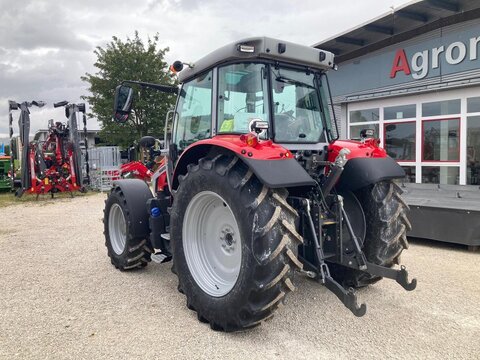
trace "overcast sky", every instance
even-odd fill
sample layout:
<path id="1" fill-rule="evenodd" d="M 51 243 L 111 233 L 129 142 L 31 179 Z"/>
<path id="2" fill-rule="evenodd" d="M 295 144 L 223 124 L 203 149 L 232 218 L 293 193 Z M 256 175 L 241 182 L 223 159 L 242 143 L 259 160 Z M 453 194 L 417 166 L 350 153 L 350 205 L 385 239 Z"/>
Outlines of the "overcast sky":
<path id="1" fill-rule="evenodd" d="M 95 60 L 94 47 L 106 45 L 114 35 L 124 40 L 127 36 L 133 37 L 135 29 L 144 39 L 158 32 L 160 36 L 160 46 L 171 48 L 165 59 L 169 62 L 179 59 L 186 62 L 192 62 L 227 43 L 251 36 L 268 36 L 309 45 L 316 43 L 358 25 L 409 1 L 403 0 L 339 0 L 331 1 L 309 0 L 298 1 L 278 0 L 241 0 L 237 1 L 219 0 L 138 0 L 134 1 L 120 0 L 112 1 L 90 0 L 47 1 L 37 0 L 0 0 L 0 139 L 8 136 L 8 99 L 19 101 L 44 100 L 48 105 L 41 109 L 35 108 L 31 111 L 32 126 L 31 135 L 39 128 L 46 128 L 48 118 L 53 118 L 64 121 L 63 108 L 53 109 L 52 103 L 63 100 L 79 103 L 81 95 L 87 94 L 86 85 L 79 78 L 87 72 L 97 72 L 93 65 Z M 95 120 L 89 120 L 89 128 L 95 129 L 99 127 Z M 13 120 L 17 125 L 18 113 Z"/>

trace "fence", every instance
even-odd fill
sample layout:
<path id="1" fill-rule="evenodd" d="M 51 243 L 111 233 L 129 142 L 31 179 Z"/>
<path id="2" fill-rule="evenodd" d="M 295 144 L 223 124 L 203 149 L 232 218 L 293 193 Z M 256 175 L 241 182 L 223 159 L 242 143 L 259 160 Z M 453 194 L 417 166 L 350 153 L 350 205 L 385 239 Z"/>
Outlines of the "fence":
<path id="1" fill-rule="evenodd" d="M 90 184 L 93 189 L 101 191 L 109 191 L 114 181 L 120 179 L 120 147 L 97 147 L 88 149 L 89 158 L 90 180 Z"/>

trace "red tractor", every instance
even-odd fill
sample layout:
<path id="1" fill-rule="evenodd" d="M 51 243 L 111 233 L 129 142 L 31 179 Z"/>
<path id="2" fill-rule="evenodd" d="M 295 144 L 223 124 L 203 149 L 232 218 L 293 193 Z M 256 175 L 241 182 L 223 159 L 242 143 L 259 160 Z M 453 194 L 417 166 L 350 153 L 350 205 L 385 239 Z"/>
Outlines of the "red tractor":
<path id="1" fill-rule="evenodd" d="M 180 88 L 132 81 L 125 82 L 116 89 L 114 119 L 125 122 L 131 109 L 134 92 L 130 84 L 178 95 L 175 110 L 167 114 L 166 129 L 173 118 L 173 133 L 165 139 L 166 164 L 158 169 L 152 181 L 154 192 L 140 179 L 116 181 L 106 202 L 104 219 L 106 244 L 112 264 L 120 270 L 143 268 L 152 260 L 173 261 L 172 271 L 179 277 L 178 290 L 186 296 L 187 307 L 196 312 L 200 321 L 209 323 L 213 330 L 234 331 L 250 328 L 271 317 L 288 293 L 295 289 L 294 274 L 298 272 L 315 279 L 332 291 L 354 315 L 364 316 L 367 305 L 358 303 L 354 289 L 373 284 L 383 277 L 394 279 L 407 291 L 416 288 L 416 280 L 409 281 L 405 267 L 396 268 L 403 250 L 408 247 L 406 233 L 410 226 L 406 213 L 408 209 L 394 180 L 404 178 L 404 170 L 364 131 L 362 141 L 338 141 L 326 71 L 335 67 L 333 53 L 270 38 L 261 37 L 247 39 L 222 47 L 192 65 L 176 62 L 171 66 L 179 74 Z"/>

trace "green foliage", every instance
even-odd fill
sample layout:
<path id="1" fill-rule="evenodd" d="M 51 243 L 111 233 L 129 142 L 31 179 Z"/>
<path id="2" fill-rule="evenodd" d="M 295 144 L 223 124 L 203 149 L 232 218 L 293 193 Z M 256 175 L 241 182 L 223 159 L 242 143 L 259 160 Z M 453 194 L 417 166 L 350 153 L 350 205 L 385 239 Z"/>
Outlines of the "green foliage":
<path id="1" fill-rule="evenodd" d="M 99 71 L 94 74 L 87 73 L 81 79 L 90 85 L 89 89 L 92 95 L 83 97 L 90 105 L 90 112 L 89 117 L 96 117 L 102 125 L 100 136 L 106 144 L 115 145 L 126 147 L 144 135 L 151 135 L 159 138 L 163 137 L 165 118 L 167 111 L 174 106 L 175 96 L 164 94 L 154 90 L 135 87 L 135 97 L 130 118 L 125 124 L 118 124 L 112 120 L 115 88 L 124 80 L 131 80 L 172 85 L 177 83 L 168 70 L 168 65 L 164 60 L 164 56 L 169 49 L 158 49 L 158 33 L 145 44 L 135 31 L 135 37 L 124 42 L 116 37 L 104 48 L 98 46 L 95 52 L 97 59 L 94 65 Z"/>

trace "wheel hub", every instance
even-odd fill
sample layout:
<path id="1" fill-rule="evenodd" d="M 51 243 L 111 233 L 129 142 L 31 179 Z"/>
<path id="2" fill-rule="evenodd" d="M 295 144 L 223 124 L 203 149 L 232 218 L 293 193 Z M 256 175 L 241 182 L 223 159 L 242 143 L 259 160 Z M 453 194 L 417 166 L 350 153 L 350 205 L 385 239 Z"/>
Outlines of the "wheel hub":
<path id="1" fill-rule="evenodd" d="M 234 233 L 233 230 L 228 227 L 225 227 L 221 232 L 220 238 L 221 242 L 221 246 L 226 252 L 230 253 L 230 252 L 235 250 L 235 245 L 236 241 L 234 237 Z"/>

